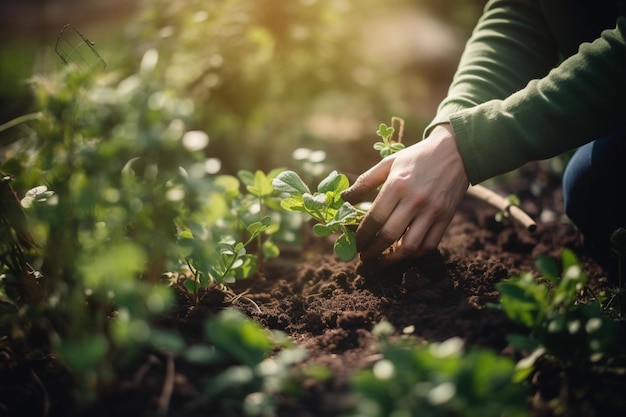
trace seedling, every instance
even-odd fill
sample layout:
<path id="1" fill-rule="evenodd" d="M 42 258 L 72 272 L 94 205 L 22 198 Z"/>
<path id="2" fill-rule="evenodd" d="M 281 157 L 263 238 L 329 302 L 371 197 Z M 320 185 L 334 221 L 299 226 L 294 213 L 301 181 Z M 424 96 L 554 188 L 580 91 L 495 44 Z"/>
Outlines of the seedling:
<path id="1" fill-rule="evenodd" d="M 258 221 L 269 221 L 265 218 L 271 213 L 278 213 L 280 206 L 275 191 L 272 185 L 273 180 L 283 169 L 279 168 L 270 171 L 266 174 L 258 169 L 255 173 L 245 170 L 238 171 L 238 177 L 245 186 L 247 193 L 242 196 L 241 201 L 241 209 L 238 215 L 245 224 L 253 224 Z M 266 259 L 278 257 L 280 252 L 276 244 L 272 241 L 271 237 L 280 230 L 280 225 L 279 221 L 269 222 L 264 230 L 256 235 L 259 254 L 259 259 Z"/>
<path id="2" fill-rule="evenodd" d="M 298 174 L 293 171 L 288 170 L 279 174 L 272 182 L 274 189 L 289 196 L 283 199 L 280 204 L 286 210 L 294 212 L 306 213 L 317 222 L 313 227 L 313 231 L 317 236 L 326 237 L 334 233 L 340 233 L 334 244 L 334 251 L 341 260 L 348 261 L 354 258 L 357 252 L 355 234 L 352 228 L 358 224 L 364 215 L 366 211 L 355 207 L 349 203 L 342 200 L 341 193 L 350 186 L 347 177 L 343 174 L 333 171 L 324 179 L 320 182 L 315 193 L 311 191 Z"/>
<path id="3" fill-rule="evenodd" d="M 507 207 L 503 210 L 498 211 L 495 215 L 495 220 L 500 223 L 510 216 L 510 211 L 509 211 L 511 207 L 519 207 L 521 203 L 519 198 L 514 194 L 510 194 L 505 197 L 506 202 L 508 203 Z"/>
<path id="4" fill-rule="evenodd" d="M 213 286 L 223 286 L 233 283 L 237 280 L 247 278 L 257 270 L 257 256 L 247 252 L 247 247 L 271 226 L 271 219 L 267 216 L 258 221 L 251 224 L 246 228 L 249 237 L 244 241 L 236 241 L 233 237 L 224 236 L 215 246 L 209 245 L 203 239 L 196 239 L 190 230 L 184 230 L 180 235 L 178 244 L 180 252 L 186 260 L 192 278 L 184 281 L 185 288 L 192 295 L 194 303 L 199 302 L 199 293 L 201 289 Z"/>
<path id="5" fill-rule="evenodd" d="M 376 133 L 382 140 L 374 144 L 372 147 L 380 153 L 381 158 L 384 158 L 405 148 L 401 142 L 403 133 L 404 123 L 403 119 L 394 116 L 391 120 L 391 126 L 387 126 L 385 123 L 381 123 Z M 397 142 L 393 140 L 393 136 L 395 129 L 393 126 L 396 121 L 399 123 L 399 129 Z"/>
<path id="6" fill-rule="evenodd" d="M 530 331 L 529 335 L 512 334 L 507 337 L 511 345 L 520 351 L 534 352 L 518 363 L 516 379 L 523 380 L 533 372 L 536 361 L 545 355 L 549 355 L 568 367 L 589 365 L 602 359 L 612 347 L 615 340 L 615 322 L 603 313 L 599 302 L 584 304 L 578 303 L 578 292 L 582 290 L 588 279 L 575 255 L 570 250 L 564 250 L 561 257 L 563 274 L 559 277 L 559 268 L 555 261 L 547 257 L 539 257 L 536 264 L 546 281 L 541 281 L 535 278 L 532 273 L 525 273 L 500 283 L 496 286 L 501 293 L 500 306 L 510 319 L 527 327 Z"/>
<path id="7" fill-rule="evenodd" d="M 312 192 L 306 184 L 296 172 L 288 170 L 281 173 L 272 182 L 273 186 L 276 191 L 288 194 L 288 197 L 283 199 L 280 204 L 285 210 L 307 214 L 317 222 L 313 227 L 314 233 L 320 237 L 327 237 L 334 233 L 340 233 L 334 244 L 335 254 L 344 261 L 352 260 L 357 254 L 355 234 L 353 230 L 360 222 L 367 211 L 356 207 L 341 199 L 341 193 L 350 186 L 346 175 L 333 171 L 319 183 L 316 192 Z M 374 144 L 374 149 L 380 152 L 382 159 L 405 148 L 401 143 L 404 121 L 397 117 L 392 117 L 391 126 L 381 123 L 376 133 L 382 140 Z M 399 132 L 397 142 L 392 138 L 395 131 L 394 122 L 399 122 Z"/>
<path id="8" fill-rule="evenodd" d="M 511 381 L 516 368 L 513 361 L 488 349 L 476 348 L 465 349 L 461 339 L 454 338 L 438 343 L 429 343 L 411 334 L 409 329 L 404 329 L 402 336 L 394 337 L 395 330 L 389 322 L 384 321 L 376 325 L 372 332 L 380 341 L 380 357 L 371 368 L 357 372 L 351 380 L 352 388 L 358 399 L 355 410 L 350 417 L 411 416 L 478 416 L 489 417 L 528 415 L 524 387 Z"/>

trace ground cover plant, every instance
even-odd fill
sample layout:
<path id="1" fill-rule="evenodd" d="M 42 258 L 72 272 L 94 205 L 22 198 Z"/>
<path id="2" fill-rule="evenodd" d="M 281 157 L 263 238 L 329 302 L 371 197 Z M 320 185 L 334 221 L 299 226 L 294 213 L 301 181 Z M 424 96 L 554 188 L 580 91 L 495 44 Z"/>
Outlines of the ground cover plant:
<path id="1" fill-rule="evenodd" d="M 299 44 L 278 21 L 241 0 L 218 3 L 206 15 L 169 1 L 165 21 L 148 12 L 135 27 L 135 37 L 155 29 L 164 44 L 149 35 L 135 69 L 86 71 L 65 67 L 51 75 L 34 77 L 29 83 L 36 101 L 33 111 L 0 126 L 4 135 L 26 126 L 29 133 L 0 165 L 0 415 L 67 416 L 409 416 L 563 416 L 622 415 L 626 407 L 622 394 L 625 378 L 622 277 L 610 277 L 584 253 L 578 232 L 557 214 L 562 212 L 558 174 L 541 164 L 529 164 L 505 185 L 493 185 L 503 195 L 516 194 L 519 206 L 539 221 L 533 233 L 488 204 L 467 196 L 437 252 L 381 270 L 359 262 L 352 233 L 368 206 L 353 207 L 339 198 L 350 179 L 317 154 L 309 160 L 316 168 L 308 171 L 302 158 L 280 162 L 294 168 L 261 167 L 218 158 L 212 127 L 218 136 L 242 134 L 236 118 L 253 131 L 258 120 L 254 109 L 231 103 L 235 110 L 220 119 L 215 103 L 228 103 L 228 88 L 242 78 L 260 104 L 262 95 L 281 97 L 280 79 L 264 85 L 265 73 L 249 72 L 274 55 L 273 41 L 299 50 Z M 221 66 L 213 50 L 193 86 L 205 85 L 220 98 L 206 107 L 186 93 L 190 74 L 179 71 L 199 56 L 190 48 L 173 46 L 193 43 L 194 20 L 208 21 L 217 34 L 235 42 L 234 28 L 249 35 L 222 58 L 230 62 L 237 53 L 253 47 L 256 65 L 237 69 Z M 363 147 L 383 158 L 402 149 L 403 123 L 395 118 L 364 139 Z M 305 2 L 318 10 L 321 22 L 338 12 L 330 2 Z M 614 235 L 616 262 L 623 262 L 622 230 Z M 310 61 L 305 59 L 287 78 L 304 78 Z M 234 143 L 258 152 L 254 134 Z M 307 15 L 285 7 L 278 10 L 308 24 Z M 217 76 L 231 82 L 211 84 Z M 267 116 L 277 109 L 256 109 Z M 177 18 L 187 25 L 178 33 Z M 200 121 L 213 111 L 207 126 Z"/>

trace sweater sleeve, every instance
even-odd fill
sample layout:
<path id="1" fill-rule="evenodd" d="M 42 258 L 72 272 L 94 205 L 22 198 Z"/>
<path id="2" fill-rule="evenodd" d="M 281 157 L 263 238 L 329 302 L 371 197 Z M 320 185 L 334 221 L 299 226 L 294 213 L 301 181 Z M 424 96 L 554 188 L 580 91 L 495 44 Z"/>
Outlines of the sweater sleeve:
<path id="1" fill-rule="evenodd" d="M 522 89 L 503 99 L 495 98 L 473 107 L 469 107 L 451 114 L 448 119 L 454 129 L 459 147 L 470 181 L 476 183 L 519 167 L 528 161 L 549 158 L 611 133 L 626 125 L 626 18 L 620 17 L 614 29 L 604 31 L 600 38 L 591 43 L 582 44 L 578 52 L 553 69 L 543 78 L 532 80 Z"/>
<path id="2" fill-rule="evenodd" d="M 557 63 L 558 57 L 557 48 L 546 23 L 538 0 L 491 0 L 487 4 L 482 15 L 466 45 L 447 95 L 438 108 L 435 118 L 425 130 L 424 136 L 427 136 L 435 125 L 448 122 L 450 115 L 464 109 L 470 108 L 493 99 L 502 99 L 525 86 L 529 80 L 543 76 Z"/>

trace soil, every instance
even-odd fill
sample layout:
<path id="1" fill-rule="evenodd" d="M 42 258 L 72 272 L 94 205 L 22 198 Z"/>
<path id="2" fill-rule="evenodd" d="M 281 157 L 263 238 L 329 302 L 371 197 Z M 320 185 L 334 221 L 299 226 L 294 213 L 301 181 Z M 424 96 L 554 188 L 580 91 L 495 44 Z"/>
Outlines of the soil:
<path id="1" fill-rule="evenodd" d="M 266 265 L 261 275 L 237 284 L 233 289 L 237 293 L 247 292 L 233 305 L 268 328 L 281 330 L 309 351 L 309 362 L 328 366 L 334 373 L 329 381 L 303 381 L 307 393 L 298 400 L 279 399 L 278 412 L 280 416 L 339 416 L 352 404 L 346 395 L 349 376 L 355 371 L 369 366 L 376 351 L 371 328 L 383 319 L 400 329 L 414 325 L 416 335 L 432 341 L 442 341 L 454 336 L 462 338 L 467 345 L 482 346 L 509 354 L 505 335 L 519 330 L 501 311 L 487 306 L 498 301 L 497 282 L 524 271 L 533 271 L 535 259 L 540 255 L 559 257 L 563 248 L 570 248 L 581 257 L 590 278 L 590 287 L 600 289 L 606 286 L 605 271 L 584 254 L 581 237 L 572 224 L 564 220 L 559 178 L 539 164 L 531 164 L 523 168 L 518 180 L 496 189 L 504 194 L 515 193 L 521 200 L 523 209 L 539 222 L 533 233 L 508 220 L 496 222 L 494 209 L 469 197 L 464 201 L 437 251 L 420 259 L 377 271 L 357 260 L 346 263 L 336 259 L 328 242 L 313 241 L 306 251 L 285 255 Z M 176 377 L 167 416 L 211 415 L 207 409 L 189 409 L 206 374 L 176 358 L 151 351 L 120 373 L 120 379 L 86 415 L 97 416 L 156 415 L 156 399 L 161 398 L 168 364 L 174 365 Z M 10 408 L 3 411 L 20 410 L 28 415 L 69 415 L 70 394 L 63 389 L 71 384 L 71 376 L 50 356 L 15 362 L 15 353 L 4 350 L 0 363 L 0 371 L 12 377 L 0 383 L 0 395 Z M 568 416 L 622 415 L 626 407 L 618 401 L 607 401 L 607 398 L 620 399 L 626 379 L 622 376 L 593 381 L 596 390 L 577 400 Z M 191 341 L 199 339 L 201 321 L 229 303 L 219 293 L 192 310 L 183 305 L 161 322 L 177 329 Z M 559 370 L 546 368 L 532 383 L 530 394 L 534 416 L 557 414 L 546 405 L 560 392 Z M 42 412 L 42 391 L 51 408 L 48 414 Z M 136 379 L 140 371 L 145 377 Z"/>

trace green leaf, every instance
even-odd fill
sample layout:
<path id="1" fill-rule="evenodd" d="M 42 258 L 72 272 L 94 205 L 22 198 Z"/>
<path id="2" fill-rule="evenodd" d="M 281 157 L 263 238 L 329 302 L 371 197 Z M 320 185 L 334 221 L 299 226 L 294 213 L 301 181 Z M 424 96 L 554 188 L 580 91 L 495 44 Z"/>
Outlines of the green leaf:
<path id="1" fill-rule="evenodd" d="M 326 198 L 325 194 L 321 194 L 317 193 L 314 196 L 308 193 L 304 193 L 303 196 L 304 206 L 307 211 L 312 212 L 316 212 L 322 210 L 326 205 Z"/>
<path id="2" fill-rule="evenodd" d="M 386 148 L 387 146 L 382 142 L 376 142 L 373 146 L 374 150 L 379 151 L 379 152 Z"/>
<path id="3" fill-rule="evenodd" d="M 527 336 L 515 333 L 510 334 L 506 335 L 506 339 L 509 344 L 515 348 L 520 351 L 533 351 L 539 347 L 539 343 L 538 341 Z"/>
<path id="4" fill-rule="evenodd" d="M 392 136 L 395 130 L 393 127 L 388 127 L 385 123 L 381 123 L 376 133 L 376 134 L 382 138 L 386 141 Z"/>
<path id="5" fill-rule="evenodd" d="M 391 153 L 395 153 L 400 151 L 404 149 L 405 148 L 404 144 L 400 143 L 392 143 L 390 146 Z"/>
<path id="6" fill-rule="evenodd" d="M 521 202 L 518 196 L 514 194 L 510 194 L 506 196 L 506 199 L 509 204 L 513 206 L 520 206 Z"/>
<path id="7" fill-rule="evenodd" d="M 318 223 L 318 224 L 313 225 L 313 231 L 317 236 L 322 237 L 326 237 L 330 235 L 334 232 L 333 228 L 323 224 Z"/>
<path id="8" fill-rule="evenodd" d="M 274 191 L 273 184 L 261 170 L 257 170 L 253 179 L 253 183 L 247 186 L 247 190 L 252 194 L 258 197 L 263 197 L 270 196 Z"/>
<path id="9" fill-rule="evenodd" d="M 232 277 L 238 280 L 245 279 L 249 277 L 256 272 L 257 268 L 257 256 L 250 254 L 246 254 L 239 257 L 236 262 L 236 266 L 232 266 L 231 273 Z"/>
<path id="10" fill-rule="evenodd" d="M 193 234 L 190 230 L 187 229 L 182 231 L 181 232 L 179 236 L 181 239 L 189 239 L 193 240 L 194 238 Z"/>
<path id="11" fill-rule="evenodd" d="M 254 222 L 247 227 L 247 231 L 251 234 L 251 236 L 255 237 L 262 233 L 263 232 L 269 227 L 271 223 L 271 219 L 269 216 L 265 216 L 261 221 L 255 222 Z"/>
<path id="12" fill-rule="evenodd" d="M 233 309 L 225 309 L 208 321 L 205 325 L 205 332 L 210 341 L 218 348 L 220 352 L 233 358 L 240 363 L 250 366 L 255 366 L 259 363 L 270 353 L 271 347 L 271 341 L 268 335 L 260 325 L 248 318 L 238 311 Z"/>
<path id="13" fill-rule="evenodd" d="M 539 256 L 535 263 L 537 268 L 542 274 L 545 278 L 549 279 L 552 283 L 556 285 L 559 277 L 559 270 L 556 261 L 548 256 Z"/>
<path id="14" fill-rule="evenodd" d="M 293 171 L 288 170 L 280 173 L 272 182 L 273 187 L 276 191 L 288 193 L 292 195 L 301 195 L 307 193 L 312 193 L 308 187 L 299 176 L 298 174 Z"/>
<path id="15" fill-rule="evenodd" d="M 263 256 L 267 259 L 277 258 L 280 254 L 280 250 L 278 246 L 274 243 L 270 241 L 265 241 L 262 245 L 262 250 Z"/>
<path id="16" fill-rule="evenodd" d="M 523 381 L 529 377 L 534 371 L 536 362 L 539 358 L 545 354 L 545 349 L 542 347 L 536 346 L 533 348 L 527 350 L 532 352 L 530 355 L 520 360 L 515 367 L 515 371 L 514 375 L 512 379 L 514 383 L 519 383 Z"/>
<path id="17" fill-rule="evenodd" d="M 230 175 L 219 175 L 214 177 L 213 178 L 213 183 L 217 189 L 223 192 L 226 197 L 231 199 L 237 197 L 240 193 L 240 184 L 239 180 L 235 177 Z"/>
<path id="18" fill-rule="evenodd" d="M 183 356 L 185 359 L 193 364 L 209 365 L 217 362 L 222 358 L 217 353 L 213 346 L 199 345 L 195 345 L 187 348 L 183 354 Z"/>
<path id="19" fill-rule="evenodd" d="M 562 265 L 565 272 L 569 267 L 574 266 L 580 266 L 581 264 L 578 259 L 574 252 L 571 250 L 566 248 L 562 251 L 561 255 Z"/>
<path id="20" fill-rule="evenodd" d="M 344 225 L 356 223 L 359 219 L 360 215 L 358 211 L 354 206 L 345 201 L 339 209 L 335 217 L 336 220 L 340 221 Z"/>
<path id="21" fill-rule="evenodd" d="M 246 185 L 250 185 L 254 184 L 255 176 L 255 174 L 250 171 L 246 170 L 241 170 L 239 171 L 238 171 L 237 175 L 242 182 Z"/>
<path id="22" fill-rule="evenodd" d="M 184 281 L 184 285 L 187 290 L 190 294 L 194 294 L 199 290 L 200 286 L 200 285 L 197 281 L 189 279 Z"/>
<path id="23" fill-rule="evenodd" d="M 77 340 L 63 340 L 57 349 L 60 355 L 63 359 L 75 372 L 84 373 L 96 372 L 104 357 L 109 350 L 109 342 L 103 334 L 94 333 L 85 335 Z"/>
<path id="24" fill-rule="evenodd" d="M 334 245 L 334 250 L 338 257 L 342 260 L 347 262 L 353 259 L 357 255 L 356 241 L 354 233 L 350 231 L 345 231 L 336 241 Z"/>
<path id="25" fill-rule="evenodd" d="M 297 212 L 305 212 L 304 200 L 303 200 L 302 196 L 296 196 L 287 198 L 281 200 L 280 205 L 283 209 L 290 211 Z"/>
<path id="26" fill-rule="evenodd" d="M 347 178 L 344 174 L 340 174 L 336 171 L 332 171 L 328 176 L 319 183 L 318 187 L 318 191 L 323 193 L 332 192 L 338 193 L 344 190 L 349 187 L 349 182 Z"/>

